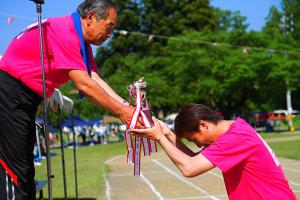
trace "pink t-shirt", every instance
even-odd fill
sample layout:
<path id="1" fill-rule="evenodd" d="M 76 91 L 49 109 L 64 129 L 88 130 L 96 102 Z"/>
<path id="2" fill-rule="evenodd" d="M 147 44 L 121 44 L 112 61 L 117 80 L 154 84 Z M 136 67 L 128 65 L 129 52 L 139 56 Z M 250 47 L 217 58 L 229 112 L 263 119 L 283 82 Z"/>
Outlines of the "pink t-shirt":
<path id="1" fill-rule="evenodd" d="M 224 179 L 228 195 L 230 200 L 239 200 L 243 199 L 260 200 L 264 199 L 265 200 L 295 200 L 296 198 L 289 185 L 278 159 L 274 153 L 266 143 L 262 139 L 259 135 L 250 125 L 240 118 L 237 118 L 233 123 L 227 132 L 222 135 L 213 143 L 200 152 L 217 167 L 221 169 Z"/>
<path id="2" fill-rule="evenodd" d="M 68 71 L 71 70 L 83 70 L 88 71 L 81 55 L 79 38 L 75 30 L 72 18 L 69 14 L 68 16 L 56 18 L 51 18 L 43 21 L 44 55 L 46 78 L 47 97 L 51 96 L 55 88 L 58 88 L 69 80 Z M 40 57 L 39 34 L 37 24 L 33 24 L 24 29 L 11 43 L 0 61 L 0 68 L 19 80 L 25 85 L 41 96 L 43 95 L 42 77 L 42 73 Z M 92 71 L 97 71 L 97 67 L 93 58 L 91 46 L 89 49 L 89 55 Z"/>

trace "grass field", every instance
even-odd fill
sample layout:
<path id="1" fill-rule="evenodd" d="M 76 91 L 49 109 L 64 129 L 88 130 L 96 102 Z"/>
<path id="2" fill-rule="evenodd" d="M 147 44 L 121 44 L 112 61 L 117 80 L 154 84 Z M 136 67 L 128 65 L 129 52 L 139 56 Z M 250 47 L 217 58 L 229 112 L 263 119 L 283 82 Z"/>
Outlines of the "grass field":
<path id="1" fill-rule="evenodd" d="M 80 199 L 103 199 L 104 193 L 104 185 L 103 176 L 104 170 L 110 170 L 105 167 L 104 162 L 115 155 L 125 154 L 125 143 L 112 143 L 112 144 L 81 147 L 77 149 L 78 173 L 78 181 L 79 195 Z M 63 184 L 60 153 L 60 150 L 52 150 L 58 154 L 51 159 L 52 169 L 52 173 L 55 177 L 53 180 L 53 199 L 60 199 L 64 197 L 63 188 Z M 285 142 L 278 142 L 270 143 L 270 146 L 279 157 L 283 157 L 300 160 L 300 148 L 299 141 L 287 141 Z M 65 149 L 65 153 L 67 177 L 68 195 L 69 199 L 74 198 L 75 194 L 73 155 L 73 149 Z M 41 180 L 47 180 L 46 171 L 46 163 L 44 159 L 42 166 L 36 168 L 36 179 Z M 295 135 L 295 133 L 284 133 L 286 134 L 278 133 L 273 134 L 267 133 L 269 134 L 262 134 L 263 138 L 286 137 L 286 136 Z M 47 198 L 47 186 L 45 186 L 44 195 Z M 160 148 L 159 151 L 163 151 Z"/>
<path id="2" fill-rule="evenodd" d="M 121 154 L 125 152 L 125 147 L 124 143 L 112 143 L 114 144 L 102 145 L 98 145 L 85 147 L 81 147 L 77 149 L 77 157 L 78 179 L 79 197 L 82 199 L 101 199 L 104 190 L 103 173 L 105 169 L 104 161 L 113 156 Z M 63 184 L 61 162 L 60 150 L 52 150 L 58 154 L 52 158 L 51 161 L 52 169 L 52 173 L 55 177 L 53 180 L 53 198 L 55 199 L 64 197 Z M 66 148 L 65 153 L 66 167 L 67 177 L 68 197 L 71 198 L 75 197 L 75 186 L 73 156 L 73 149 Z M 47 180 L 47 176 L 46 163 L 43 159 L 42 166 L 36 167 L 36 180 Z M 45 186 L 44 192 L 44 196 L 47 197 L 47 186 Z"/>
<path id="3" fill-rule="evenodd" d="M 298 131 L 294 131 L 296 132 L 277 132 L 267 133 L 263 132 L 259 134 L 265 139 L 278 138 L 288 137 L 291 136 L 300 135 L 300 132 Z"/>
<path id="4" fill-rule="evenodd" d="M 276 142 L 269 143 L 270 147 L 271 147 L 278 157 L 283 157 L 292 159 L 296 160 L 300 160 L 300 141 L 298 140 L 293 140 L 295 141 Z"/>

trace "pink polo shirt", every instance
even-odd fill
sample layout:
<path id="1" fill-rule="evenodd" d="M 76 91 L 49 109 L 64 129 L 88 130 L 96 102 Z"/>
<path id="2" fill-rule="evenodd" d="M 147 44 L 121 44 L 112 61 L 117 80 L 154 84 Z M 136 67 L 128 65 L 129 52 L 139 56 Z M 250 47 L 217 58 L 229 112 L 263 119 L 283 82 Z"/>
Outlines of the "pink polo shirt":
<path id="1" fill-rule="evenodd" d="M 221 169 L 224 179 L 228 195 L 230 200 L 249 200 L 295 200 L 296 198 L 289 185 L 278 159 L 274 153 L 266 143 L 262 139 L 259 135 L 250 125 L 240 118 L 237 118 L 226 133 L 220 136 L 215 142 L 204 149 L 201 153 L 217 167 Z"/>
<path id="2" fill-rule="evenodd" d="M 55 88 L 58 88 L 69 80 L 68 71 L 71 70 L 82 70 L 87 71 L 86 67 L 80 52 L 80 41 L 74 27 L 72 17 L 70 15 L 62 17 L 56 18 L 51 18 L 43 21 L 44 54 L 46 78 L 47 97 L 51 96 Z M 43 95 L 42 77 L 42 73 L 40 57 L 39 36 L 38 28 L 37 24 L 33 24 L 24 29 L 11 43 L 0 61 L 0 69 L 1 69 L 22 82 L 22 83 L 41 96 Z M 93 58 L 91 46 L 89 49 L 89 54 L 92 71 L 97 71 L 97 67 Z"/>

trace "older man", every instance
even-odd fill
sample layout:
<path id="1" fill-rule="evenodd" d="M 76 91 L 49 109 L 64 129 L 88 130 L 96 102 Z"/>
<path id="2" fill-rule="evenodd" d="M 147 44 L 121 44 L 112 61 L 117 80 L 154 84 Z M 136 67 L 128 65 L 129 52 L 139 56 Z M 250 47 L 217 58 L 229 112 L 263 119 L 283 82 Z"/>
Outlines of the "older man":
<path id="1" fill-rule="evenodd" d="M 0 61 L 0 195 L 1 199 L 35 199 L 34 169 L 33 160 L 33 150 L 35 139 L 35 116 L 37 107 L 42 100 L 43 91 L 40 58 L 38 26 L 34 24 L 24 29 L 11 43 Z M 95 62 L 92 55 L 90 44 L 101 45 L 106 39 L 110 37 L 117 22 L 117 16 L 118 6 L 109 0 L 86 0 L 79 5 L 75 13 L 62 17 L 47 19 L 43 21 L 44 61 L 45 60 L 46 83 L 47 97 L 51 96 L 55 88 L 71 80 L 79 91 L 84 94 L 87 98 L 101 107 L 119 116 L 124 123 L 130 123 L 130 119 L 135 109 L 124 104 L 124 100 L 112 90 L 110 86 L 103 81 L 97 74 L 97 70 Z"/>

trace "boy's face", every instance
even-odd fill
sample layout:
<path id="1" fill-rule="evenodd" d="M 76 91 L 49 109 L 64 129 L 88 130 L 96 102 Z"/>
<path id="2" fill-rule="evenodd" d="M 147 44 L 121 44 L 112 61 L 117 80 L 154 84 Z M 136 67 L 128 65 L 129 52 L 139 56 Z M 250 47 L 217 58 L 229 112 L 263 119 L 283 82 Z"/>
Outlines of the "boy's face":
<path id="1" fill-rule="evenodd" d="M 206 138 L 205 134 L 204 134 L 199 131 L 193 131 L 195 132 L 191 132 L 185 133 L 183 134 L 183 138 L 184 138 L 190 142 L 193 142 L 200 148 L 204 146 L 208 146 L 210 143 L 208 139 Z"/>
<path id="2" fill-rule="evenodd" d="M 208 122 L 204 121 L 201 120 L 199 123 L 198 129 L 199 130 L 190 132 L 186 132 L 183 134 L 183 138 L 184 138 L 190 142 L 194 142 L 198 147 L 205 147 L 209 145 L 213 142 L 213 138 L 214 128 L 213 130 L 214 125 Z"/>

